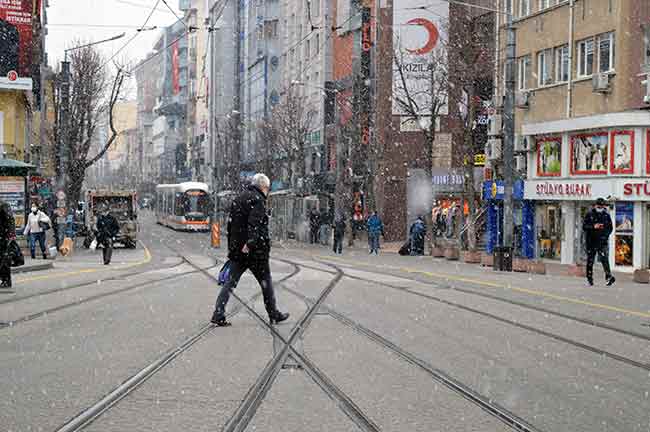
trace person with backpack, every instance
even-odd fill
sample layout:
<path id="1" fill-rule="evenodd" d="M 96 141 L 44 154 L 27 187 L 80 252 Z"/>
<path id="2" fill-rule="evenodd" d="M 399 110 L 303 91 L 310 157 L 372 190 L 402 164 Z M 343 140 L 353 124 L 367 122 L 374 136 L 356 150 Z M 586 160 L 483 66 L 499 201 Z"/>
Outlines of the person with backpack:
<path id="1" fill-rule="evenodd" d="M 36 204 L 32 204 L 31 211 L 28 216 L 26 225 L 23 233 L 25 236 L 29 236 L 29 241 L 31 257 L 32 259 L 36 259 L 36 242 L 38 241 L 43 258 L 43 259 L 47 259 L 46 246 L 46 231 L 51 228 L 51 220 L 45 213 L 38 208 Z"/>
<path id="2" fill-rule="evenodd" d="M 377 255 L 380 248 L 380 241 L 379 239 L 380 235 L 384 235 L 384 230 L 383 223 L 375 210 L 371 215 L 368 219 L 366 223 L 367 227 L 369 248 L 369 254 L 373 254 Z"/>
<path id="3" fill-rule="evenodd" d="M 417 256 L 424 255 L 424 243 L 426 231 L 426 225 L 421 215 L 416 220 L 410 228 L 409 234 L 411 243 L 410 252 L 411 256 Z"/>

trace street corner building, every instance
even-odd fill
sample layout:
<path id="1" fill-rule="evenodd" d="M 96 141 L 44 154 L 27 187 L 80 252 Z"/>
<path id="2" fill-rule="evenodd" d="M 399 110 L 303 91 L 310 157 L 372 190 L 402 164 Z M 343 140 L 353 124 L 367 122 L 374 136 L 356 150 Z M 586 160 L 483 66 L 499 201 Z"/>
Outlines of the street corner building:
<path id="1" fill-rule="evenodd" d="M 515 236 L 520 255 L 570 265 L 586 263 L 582 227 L 583 218 L 598 197 L 609 202 L 614 231 L 610 239 L 610 261 L 614 269 L 621 271 L 648 268 L 650 261 L 650 123 L 650 2 L 596 0 L 588 2 L 544 0 L 513 2 L 516 32 L 515 155 L 514 164 L 522 179 L 515 187 Z M 502 184 L 497 181 L 485 183 L 484 196 L 498 205 Z M 503 44 L 506 29 L 502 21 L 499 33 Z"/>

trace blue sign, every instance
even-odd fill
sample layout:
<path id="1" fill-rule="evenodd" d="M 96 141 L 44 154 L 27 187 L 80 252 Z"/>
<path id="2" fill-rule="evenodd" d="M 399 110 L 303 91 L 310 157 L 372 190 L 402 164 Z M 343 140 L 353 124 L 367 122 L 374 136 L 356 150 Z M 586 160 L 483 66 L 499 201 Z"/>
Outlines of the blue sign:
<path id="1" fill-rule="evenodd" d="M 502 180 L 496 180 L 492 181 L 487 181 L 483 182 L 483 192 L 482 196 L 484 200 L 495 200 L 500 201 L 504 199 L 505 190 L 504 181 Z M 513 185 L 513 198 L 516 200 L 523 200 L 524 192 L 524 184 L 523 180 L 516 180 Z"/>

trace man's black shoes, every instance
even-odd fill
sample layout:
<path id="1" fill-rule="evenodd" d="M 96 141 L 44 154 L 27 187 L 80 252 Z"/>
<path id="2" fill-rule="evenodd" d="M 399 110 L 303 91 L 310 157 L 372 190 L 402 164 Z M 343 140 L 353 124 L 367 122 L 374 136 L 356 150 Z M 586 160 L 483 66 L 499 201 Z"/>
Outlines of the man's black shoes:
<path id="1" fill-rule="evenodd" d="M 612 286 L 615 282 L 615 280 L 616 280 L 614 276 L 610 276 L 607 281 L 606 285 L 608 286 Z"/>
<path id="2" fill-rule="evenodd" d="M 269 316 L 270 322 L 271 325 L 276 324 L 284 321 L 288 319 L 290 315 L 289 313 L 283 313 L 278 311 Z"/>

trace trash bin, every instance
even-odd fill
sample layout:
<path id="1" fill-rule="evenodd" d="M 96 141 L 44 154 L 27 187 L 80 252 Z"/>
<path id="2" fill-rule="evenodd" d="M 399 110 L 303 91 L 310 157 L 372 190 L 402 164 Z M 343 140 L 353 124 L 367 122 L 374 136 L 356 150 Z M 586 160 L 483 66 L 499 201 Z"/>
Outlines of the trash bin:
<path id="1" fill-rule="evenodd" d="M 512 256 L 512 247 L 496 247 L 493 252 L 494 256 L 493 265 L 493 269 L 496 271 L 506 271 L 511 272 L 512 270 L 513 257 Z"/>

